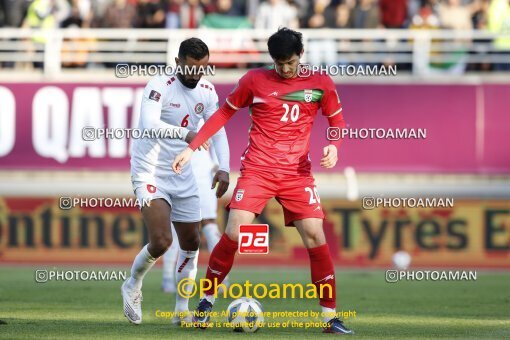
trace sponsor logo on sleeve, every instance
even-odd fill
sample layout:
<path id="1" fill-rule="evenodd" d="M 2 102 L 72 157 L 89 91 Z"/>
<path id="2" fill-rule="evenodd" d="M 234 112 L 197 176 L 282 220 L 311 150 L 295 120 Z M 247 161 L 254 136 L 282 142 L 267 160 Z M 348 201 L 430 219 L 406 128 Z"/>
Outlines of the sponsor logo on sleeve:
<path id="1" fill-rule="evenodd" d="M 152 90 L 149 95 L 149 99 L 153 100 L 157 102 L 159 102 L 161 95 L 160 93 L 154 90 Z"/>

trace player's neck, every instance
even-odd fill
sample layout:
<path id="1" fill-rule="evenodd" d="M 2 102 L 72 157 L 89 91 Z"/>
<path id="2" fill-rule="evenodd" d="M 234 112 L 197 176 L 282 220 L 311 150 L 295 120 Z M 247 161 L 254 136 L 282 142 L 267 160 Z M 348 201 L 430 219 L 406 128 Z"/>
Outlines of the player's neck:
<path id="1" fill-rule="evenodd" d="M 277 69 L 273 69 L 274 71 L 274 72 L 280 80 L 293 80 L 297 78 L 297 72 L 291 77 L 289 78 L 283 77 L 280 73 L 275 70 Z"/>

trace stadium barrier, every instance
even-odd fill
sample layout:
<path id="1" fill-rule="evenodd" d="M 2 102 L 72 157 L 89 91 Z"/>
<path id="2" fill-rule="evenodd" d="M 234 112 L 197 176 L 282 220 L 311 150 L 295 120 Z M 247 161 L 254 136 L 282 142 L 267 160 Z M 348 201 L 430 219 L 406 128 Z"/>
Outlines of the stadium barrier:
<path id="1" fill-rule="evenodd" d="M 325 231 L 334 263 L 339 266 L 374 267 L 386 267 L 390 265 L 392 254 L 398 250 L 406 250 L 411 254 L 414 267 L 489 268 L 510 268 L 510 232 L 507 227 L 510 222 L 510 200 L 455 200 L 453 208 L 383 208 L 363 210 L 359 201 L 349 201 L 338 199 L 323 199 L 322 204 L 327 217 Z M 59 200 L 54 198 L 2 198 L 0 202 L 0 263 L 50 263 L 87 264 L 91 263 L 110 264 L 119 263 L 128 264 L 148 240 L 141 215 L 136 208 L 75 207 L 68 210 L 59 209 Z M 308 265 L 308 255 L 297 232 L 292 228 L 285 228 L 281 208 L 273 199 L 256 221 L 270 226 L 268 255 L 254 255 L 238 254 L 235 263 L 250 265 Z M 208 257 L 207 249 L 201 251 L 200 262 L 204 264 Z M 219 214 L 219 225 L 225 225 L 225 215 Z M 220 212 L 224 211 L 226 200 L 220 202 Z"/>
<path id="2" fill-rule="evenodd" d="M 212 62 L 222 68 L 238 68 L 245 69 L 254 65 L 272 63 L 267 51 L 267 39 L 274 32 L 269 30 L 241 29 L 232 30 L 224 29 L 175 30 L 157 29 L 62 29 L 54 30 L 0 29 L 0 64 L 33 74 L 32 65 L 43 72 L 47 79 L 58 79 L 66 69 L 85 74 L 86 70 L 113 67 L 118 63 L 139 64 L 172 64 L 181 40 L 194 36 L 200 37 L 210 46 Z M 495 34 L 485 31 L 366 29 L 302 29 L 306 52 L 302 61 L 317 64 L 399 64 L 402 71 L 421 76 L 431 76 L 439 73 L 462 74 L 468 64 L 485 64 L 490 66 L 475 68 L 478 72 L 496 65 L 508 65 L 510 59 L 497 46 L 510 38 L 509 34 Z"/>

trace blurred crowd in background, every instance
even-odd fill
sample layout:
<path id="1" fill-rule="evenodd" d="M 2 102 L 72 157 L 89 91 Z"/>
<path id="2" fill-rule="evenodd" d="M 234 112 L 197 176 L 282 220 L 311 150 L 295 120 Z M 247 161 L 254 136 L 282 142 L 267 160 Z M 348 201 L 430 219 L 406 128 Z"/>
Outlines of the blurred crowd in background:
<path id="1" fill-rule="evenodd" d="M 281 26 L 296 28 L 351 28 L 355 29 L 374 28 L 440 28 L 460 30 L 477 29 L 499 32 L 510 32 L 510 0 L 269 0 L 265 1 L 259 0 L 0 0 L 0 27 L 63 28 L 71 27 L 104 28 L 239 28 L 276 29 Z"/>
<path id="2" fill-rule="evenodd" d="M 427 66 L 418 72 L 430 74 L 437 70 L 442 73 L 462 74 L 466 71 L 510 71 L 510 0 L 246 0 L 0 0 L 0 27 L 18 27 L 39 29 L 64 28 L 144 28 L 190 29 L 201 28 L 232 29 L 251 28 L 275 31 L 280 27 L 319 29 L 323 28 L 338 29 L 447 29 L 456 32 L 464 30 L 475 30 L 503 35 L 493 38 L 453 39 L 442 41 L 436 38 L 430 43 L 421 58 L 426 54 L 434 60 L 424 62 Z M 109 53 L 116 53 L 116 60 L 127 59 L 122 54 L 131 53 L 133 45 L 126 44 L 125 50 L 106 49 L 95 59 L 89 58 L 88 52 L 102 51 L 100 47 L 94 47 L 94 41 L 102 41 L 96 37 L 65 39 L 61 51 L 63 55 L 62 66 L 68 68 L 94 67 L 101 64 L 109 68 L 116 64 L 104 58 Z M 308 60 L 313 64 L 346 64 L 350 60 L 342 59 L 345 51 L 356 52 L 353 47 L 359 40 L 339 39 L 326 36 L 309 40 Z M 221 51 L 227 49 L 234 53 L 247 53 L 256 57 L 258 52 L 254 45 L 255 37 L 236 39 L 225 36 L 210 41 L 212 50 Z M 409 60 L 415 49 L 410 44 L 392 52 L 396 41 L 387 41 L 381 52 L 410 57 L 404 61 L 397 61 L 379 56 L 376 61 L 363 61 L 371 63 L 398 64 L 400 70 L 416 70 Z M 43 34 L 34 34 L 31 44 L 25 39 L 21 48 L 24 54 L 23 60 L 33 60 L 34 68 L 42 68 L 44 64 L 41 54 L 37 60 L 27 58 L 45 50 L 41 45 L 48 40 Z M 28 63 L 20 63 L 19 56 L 10 53 L 16 48 L 12 45 L 0 49 L 6 52 L 0 61 L 0 68 L 24 67 Z M 355 60 L 360 63 L 359 56 L 366 52 L 372 57 L 376 56 L 377 38 L 373 46 L 357 46 L 359 54 Z M 219 66 L 228 67 L 245 67 L 247 63 L 225 62 Z M 4 36 L 4 41 L 12 42 L 15 38 Z M 151 51 L 146 51 L 145 55 L 150 57 Z M 127 38 L 116 41 L 123 43 Z M 150 37 L 144 41 L 153 41 Z"/>

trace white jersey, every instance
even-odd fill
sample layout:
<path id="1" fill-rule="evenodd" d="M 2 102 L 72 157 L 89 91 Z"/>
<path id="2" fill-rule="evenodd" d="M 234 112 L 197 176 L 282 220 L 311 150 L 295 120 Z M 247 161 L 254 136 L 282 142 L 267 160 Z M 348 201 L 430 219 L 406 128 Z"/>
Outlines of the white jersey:
<path id="1" fill-rule="evenodd" d="M 154 139 L 144 138 L 134 140 L 131 155 L 131 169 L 132 181 L 152 182 L 156 177 L 177 176 L 172 169 L 172 163 L 175 157 L 189 145 L 185 141 L 186 136 L 189 131 L 197 131 L 199 122 L 202 118 L 206 120 L 218 109 L 218 97 L 214 88 L 210 82 L 202 78 L 194 89 L 186 88 L 175 75 L 168 76 L 156 76 L 151 79 L 145 88 L 142 100 L 138 129 L 177 129 L 182 139 L 177 138 L 173 139 L 167 138 Z M 228 142 L 226 159 L 220 160 L 220 167 L 228 168 Z M 189 163 L 183 167 L 183 172 L 191 171 Z M 226 134 L 224 129 L 216 134 Z"/>
<path id="2" fill-rule="evenodd" d="M 216 154 L 206 150 L 196 150 L 193 154 L 191 161 L 194 176 L 198 187 L 200 199 L 200 207 L 202 219 L 217 219 L 217 206 L 218 200 L 216 197 L 216 189 L 211 189 L 214 174 L 213 171 L 217 163 L 213 156 Z M 202 119 L 199 124 L 199 131 L 203 124 Z M 215 150 L 214 143 L 210 145 L 213 150 Z"/>

